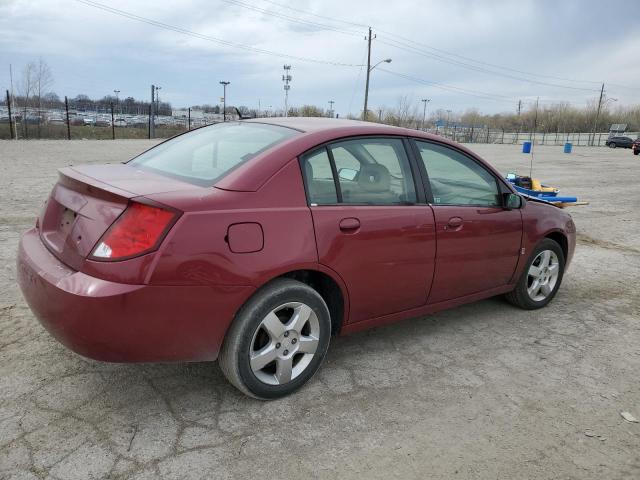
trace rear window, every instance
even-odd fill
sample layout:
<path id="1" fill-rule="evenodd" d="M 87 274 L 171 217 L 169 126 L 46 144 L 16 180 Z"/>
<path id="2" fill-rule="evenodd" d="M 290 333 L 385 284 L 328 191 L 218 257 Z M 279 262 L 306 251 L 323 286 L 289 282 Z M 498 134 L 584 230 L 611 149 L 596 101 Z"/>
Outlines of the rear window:
<path id="1" fill-rule="evenodd" d="M 297 134 L 297 130 L 273 125 L 255 123 L 229 122 L 202 128 L 179 136 L 155 147 L 130 161 L 129 164 L 147 169 L 191 183 L 203 186 L 213 186 L 216 182 L 233 169 L 267 149 Z"/>

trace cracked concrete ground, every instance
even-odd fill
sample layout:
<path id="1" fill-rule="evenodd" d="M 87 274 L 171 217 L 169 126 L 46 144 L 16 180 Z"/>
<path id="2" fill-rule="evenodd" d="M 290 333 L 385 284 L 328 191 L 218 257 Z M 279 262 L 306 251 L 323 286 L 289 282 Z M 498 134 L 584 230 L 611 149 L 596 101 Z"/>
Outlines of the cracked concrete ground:
<path id="1" fill-rule="evenodd" d="M 14 260 L 19 234 L 31 226 L 56 177 L 56 169 L 68 164 L 125 160 L 154 142 L 132 141 L 60 141 L 0 142 L 0 479 L 72 479 L 381 478 L 506 478 L 601 479 L 640 478 L 640 424 L 626 422 L 619 413 L 627 411 L 640 419 L 640 303 L 638 285 L 640 278 L 640 159 L 626 150 L 577 148 L 572 155 L 563 155 L 560 147 L 536 147 L 533 173 L 592 204 L 571 209 L 580 233 L 576 257 L 553 304 L 536 312 L 521 311 L 496 298 L 427 317 L 333 340 L 324 367 L 302 391 L 280 401 L 260 402 L 242 396 L 225 381 L 215 364 L 108 364 L 86 360 L 66 350 L 47 334 L 27 308 L 16 285 Z M 511 170 L 528 171 L 528 158 L 515 146 L 471 145 L 504 173 Z"/>

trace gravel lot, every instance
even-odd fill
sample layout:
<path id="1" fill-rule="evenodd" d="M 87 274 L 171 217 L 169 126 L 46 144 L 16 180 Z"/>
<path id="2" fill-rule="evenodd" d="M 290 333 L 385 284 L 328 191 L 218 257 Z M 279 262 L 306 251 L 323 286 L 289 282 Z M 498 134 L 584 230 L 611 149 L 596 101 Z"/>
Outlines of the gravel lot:
<path id="1" fill-rule="evenodd" d="M 264 403 L 245 398 L 226 383 L 215 364 L 120 365 L 88 361 L 66 350 L 46 333 L 25 305 L 15 282 L 14 256 L 20 233 L 31 226 L 56 177 L 56 169 L 69 164 L 125 160 L 154 143 L 149 141 L 0 141 L 0 479 L 24 478 L 79 479 L 100 478 L 173 479 L 278 478 L 500 478 L 640 479 L 640 423 L 629 423 L 620 416 L 625 410 L 640 420 L 640 213 L 640 159 L 627 150 L 583 147 L 566 156 L 559 147 L 536 147 L 533 174 L 592 204 L 571 209 L 580 233 L 575 259 L 553 304 L 535 313 L 517 310 L 498 298 L 332 341 L 325 366 L 303 391 L 282 400 Z M 474 145 L 470 146 L 503 171 L 528 172 L 528 158 L 515 146 Z"/>

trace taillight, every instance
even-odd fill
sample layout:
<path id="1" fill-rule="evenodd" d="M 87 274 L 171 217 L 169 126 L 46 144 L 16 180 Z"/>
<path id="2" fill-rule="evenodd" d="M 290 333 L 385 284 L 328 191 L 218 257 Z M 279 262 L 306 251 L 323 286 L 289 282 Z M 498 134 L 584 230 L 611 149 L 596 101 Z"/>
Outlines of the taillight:
<path id="1" fill-rule="evenodd" d="M 136 202 L 132 202 L 109 229 L 105 233 L 94 248 L 91 257 L 97 260 L 121 260 L 141 255 L 156 249 L 170 228 L 178 217 L 178 213 L 151 205 Z"/>

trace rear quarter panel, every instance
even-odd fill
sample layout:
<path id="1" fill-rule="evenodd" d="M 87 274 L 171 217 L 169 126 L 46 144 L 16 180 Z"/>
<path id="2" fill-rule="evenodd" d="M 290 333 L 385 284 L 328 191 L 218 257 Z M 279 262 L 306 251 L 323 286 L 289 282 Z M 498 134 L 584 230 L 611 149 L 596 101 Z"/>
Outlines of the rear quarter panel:
<path id="1" fill-rule="evenodd" d="M 288 271 L 308 267 L 317 263 L 317 254 L 312 219 L 306 200 L 297 159 L 293 158 L 257 191 L 251 192 L 228 191 L 214 188 L 207 198 L 190 197 L 170 198 L 170 194 L 151 196 L 155 200 L 177 207 L 185 212 L 166 239 L 149 280 L 150 285 L 241 285 L 260 286 L 270 279 Z M 233 253 L 229 247 L 227 236 L 229 226 L 243 222 L 260 224 L 264 235 L 263 249 L 248 253 Z"/>

